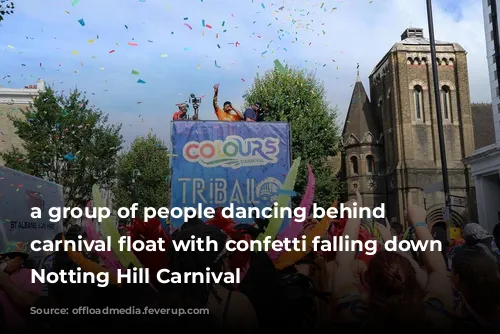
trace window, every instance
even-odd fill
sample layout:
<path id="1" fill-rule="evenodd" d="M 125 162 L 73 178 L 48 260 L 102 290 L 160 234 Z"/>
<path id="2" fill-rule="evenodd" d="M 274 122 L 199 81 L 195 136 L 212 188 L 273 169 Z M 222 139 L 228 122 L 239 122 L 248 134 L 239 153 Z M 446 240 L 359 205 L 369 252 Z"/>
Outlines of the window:
<path id="1" fill-rule="evenodd" d="M 498 112 L 499 114 L 500 112 L 500 102 L 497 106 Z"/>
<path id="2" fill-rule="evenodd" d="M 492 57 L 492 63 L 496 63 L 496 54 L 493 54 Z"/>
<path id="3" fill-rule="evenodd" d="M 491 0 L 488 0 L 487 4 L 488 2 L 488 6 L 491 6 Z"/>
<path id="4" fill-rule="evenodd" d="M 366 158 L 367 162 L 367 172 L 370 174 L 374 174 L 375 172 L 375 164 L 374 157 L 370 155 L 369 154 Z"/>
<path id="5" fill-rule="evenodd" d="M 490 38 L 493 42 L 494 38 L 494 33 L 492 30 L 490 33 Z"/>
<path id="6" fill-rule="evenodd" d="M 414 95 L 415 112 L 416 118 L 420 120 L 422 119 L 423 110 L 422 87 L 418 85 L 416 86 L 415 86 L 413 91 Z"/>
<path id="7" fill-rule="evenodd" d="M 355 157 L 351 157 L 351 161 L 352 173 L 356 175 L 357 175 L 359 171 L 358 168 L 358 159 Z"/>
<path id="8" fill-rule="evenodd" d="M 450 119 L 451 107 L 450 88 L 447 86 L 443 86 L 441 90 L 441 95 L 443 110 L 443 115 L 444 119 Z"/>
<path id="9" fill-rule="evenodd" d="M 500 88 L 498 87 L 496 87 L 496 96 L 499 97 L 500 95 Z"/>
<path id="10" fill-rule="evenodd" d="M 497 80 L 498 80 L 498 74 L 496 70 L 494 72 L 494 79 Z"/>
<path id="11" fill-rule="evenodd" d="M 492 23 L 492 15 L 493 14 L 489 13 L 489 23 Z"/>

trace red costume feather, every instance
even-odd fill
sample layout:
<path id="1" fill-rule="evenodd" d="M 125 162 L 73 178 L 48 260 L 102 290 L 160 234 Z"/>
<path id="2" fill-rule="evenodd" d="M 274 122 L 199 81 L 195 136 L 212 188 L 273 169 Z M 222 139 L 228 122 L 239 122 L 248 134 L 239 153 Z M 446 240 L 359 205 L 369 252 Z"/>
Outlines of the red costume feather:
<path id="1" fill-rule="evenodd" d="M 165 232 L 159 219 L 155 218 L 146 222 L 136 219 L 132 219 L 131 225 L 127 229 L 132 242 L 139 240 L 145 242 L 148 240 L 153 240 L 157 243 L 157 240 L 164 240 L 164 247 L 167 248 L 171 241 L 170 236 Z M 134 251 L 134 253 L 143 266 L 150 269 L 152 276 L 156 277 L 157 272 L 161 269 L 167 268 L 169 263 L 165 252 L 159 251 L 151 252 L 143 250 L 144 251 Z"/>
<path id="2" fill-rule="evenodd" d="M 251 238 L 248 234 L 244 234 L 236 230 L 235 229 L 236 223 L 232 219 L 223 217 L 221 208 L 216 208 L 214 218 L 207 221 L 206 224 L 216 226 L 226 233 L 232 240 L 246 240 L 250 242 Z M 231 256 L 229 261 L 231 269 L 234 272 L 237 268 L 241 268 L 241 280 L 245 277 L 250 265 L 250 260 L 251 256 L 250 251 L 240 252 L 242 251 L 235 251 Z"/>

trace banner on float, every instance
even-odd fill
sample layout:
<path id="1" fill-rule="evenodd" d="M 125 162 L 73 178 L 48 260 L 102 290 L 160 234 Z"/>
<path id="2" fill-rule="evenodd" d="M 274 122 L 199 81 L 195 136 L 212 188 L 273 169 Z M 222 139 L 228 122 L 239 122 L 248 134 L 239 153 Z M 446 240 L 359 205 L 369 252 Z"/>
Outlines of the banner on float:
<path id="1" fill-rule="evenodd" d="M 291 166 L 291 154 L 290 129 L 287 123 L 258 122 L 174 121 L 172 130 L 173 157 L 171 161 L 172 172 L 171 185 L 171 207 L 197 207 L 199 203 L 204 207 L 224 207 L 233 202 L 235 206 L 263 208 L 271 206 L 279 198 L 279 191 Z M 171 229 L 177 229 L 183 223 L 182 219 L 170 219 Z M 250 219 L 244 220 L 238 219 L 237 223 L 253 223 Z"/>
<path id="2" fill-rule="evenodd" d="M 60 185 L 4 167 L 0 167 L 0 253 L 9 241 L 25 242 L 28 243 L 34 240 L 52 240 L 56 234 L 62 232 L 62 222 L 50 222 L 49 209 L 52 207 L 64 207 L 63 189 Z M 39 207 L 42 213 L 41 219 L 31 218 L 32 208 Z M 43 252 L 33 252 L 29 255 L 33 258 L 45 255 Z"/>

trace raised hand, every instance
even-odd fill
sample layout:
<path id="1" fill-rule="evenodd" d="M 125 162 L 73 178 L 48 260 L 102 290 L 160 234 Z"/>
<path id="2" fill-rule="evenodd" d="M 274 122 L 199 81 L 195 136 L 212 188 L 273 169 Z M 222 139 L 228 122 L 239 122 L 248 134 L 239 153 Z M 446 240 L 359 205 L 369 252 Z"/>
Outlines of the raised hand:
<path id="1" fill-rule="evenodd" d="M 216 84 L 213 86 L 214 90 L 214 91 L 218 91 L 219 89 L 219 85 L 221 84 Z"/>
<path id="2" fill-rule="evenodd" d="M 379 232 L 384 242 L 385 241 L 389 240 L 392 238 L 392 234 L 390 229 L 390 225 L 388 220 L 386 217 L 386 225 L 384 225 L 380 223 L 376 223 L 377 229 Z"/>
<path id="3" fill-rule="evenodd" d="M 412 193 L 410 192 L 408 193 L 407 202 L 407 207 L 406 218 L 408 222 L 409 223 L 413 226 L 417 223 L 421 222 L 425 223 L 426 221 L 427 211 L 422 207 L 413 204 L 413 200 Z"/>

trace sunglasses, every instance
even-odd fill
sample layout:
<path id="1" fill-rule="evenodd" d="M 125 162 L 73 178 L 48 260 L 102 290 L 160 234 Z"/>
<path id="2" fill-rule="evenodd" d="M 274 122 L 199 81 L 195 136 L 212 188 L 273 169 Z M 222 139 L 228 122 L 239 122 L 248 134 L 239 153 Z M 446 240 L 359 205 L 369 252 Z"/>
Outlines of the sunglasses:
<path id="1" fill-rule="evenodd" d="M 0 256 L 0 259 L 7 259 L 11 260 L 16 258 L 19 255 L 15 254 L 8 254 Z"/>

